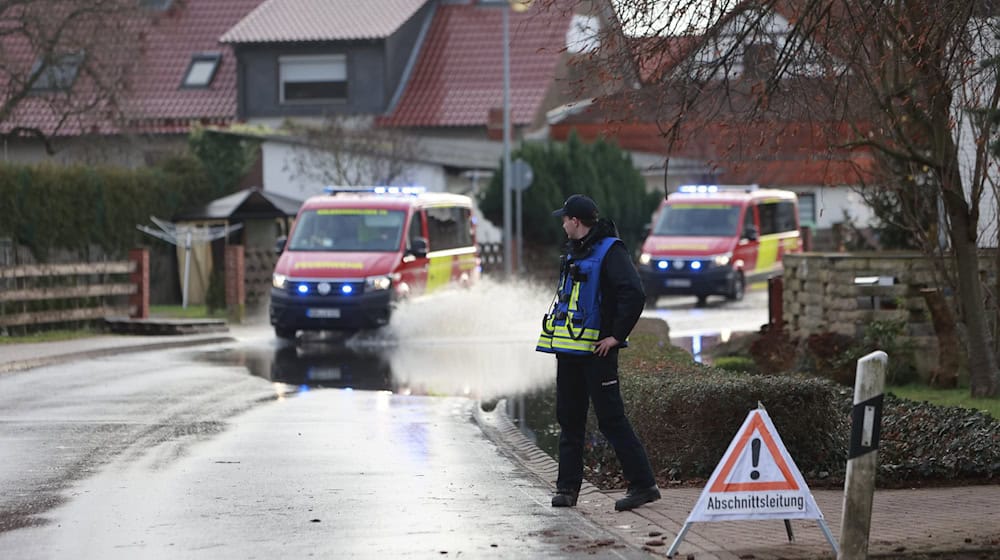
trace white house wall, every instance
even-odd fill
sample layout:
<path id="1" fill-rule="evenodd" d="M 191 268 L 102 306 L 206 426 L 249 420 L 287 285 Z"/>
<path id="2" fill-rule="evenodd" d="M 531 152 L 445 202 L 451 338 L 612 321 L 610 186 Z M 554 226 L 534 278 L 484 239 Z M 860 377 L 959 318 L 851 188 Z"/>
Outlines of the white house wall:
<path id="1" fill-rule="evenodd" d="M 834 187 L 812 187 L 788 188 L 800 194 L 811 193 L 815 195 L 815 229 L 824 230 L 832 228 L 834 224 L 841 223 L 848 221 L 859 227 L 868 227 L 873 225 L 874 215 L 858 193 L 848 186 L 838 186 Z M 848 217 L 845 219 L 845 211 Z"/>
<path id="2" fill-rule="evenodd" d="M 299 151 L 309 149 L 279 141 L 269 140 L 262 143 L 263 189 L 292 198 L 301 200 L 322 193 L 327 184 L 322 184 L 313 178 L 297 176 L 295 172 L 295 160 Z M 443 192 L 447 190 L 447 180 L 443 167 L 420 163 L 410 163 L 407 168 L 405 180 L 394 182 L 394 186 L 420 185 L 430 191 Z"/>
<path id="3" fill-rule="evenodd" d="M 302 200 L 322 193 L 325 185 L 309 178 L 296 176 L 294 163 L 297 151 L 305 148 L 278 141 L 270 140 L 264 142 L 261 148 L 263 172 L 264 190 L 277 193 L 295 199 Z M 407 165 L 406 180 L 394 183 L 395 186 L 422 186 L 433 192 L 469 192 L 469 179 L 450 177 L 446 172 L 444 166 L 428 163 L 412 162 Z M 480 242 L 499 242 L 502 238 L 501 230 L 483 218 L 478 208 L 474 208 L 474 214 L 477 220 L 477 237 Z"/>

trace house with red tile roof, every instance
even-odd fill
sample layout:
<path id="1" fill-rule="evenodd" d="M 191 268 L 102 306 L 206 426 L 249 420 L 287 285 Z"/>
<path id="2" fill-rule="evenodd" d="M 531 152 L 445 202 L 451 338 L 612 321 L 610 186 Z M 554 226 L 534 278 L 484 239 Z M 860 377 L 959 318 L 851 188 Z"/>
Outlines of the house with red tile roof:
<path id="1" fill-rule="evenodd" d="M 793 27 L 788 15 L 779 9 L 763 17 L 734 9 L 720 24 L 718 33 L 708 36 L 652 37 L 634 38 L 630 46 L 641 80 L 641 87 L 583 101 L 552 116 L 549 131 L 552 140 L 565 140 L 573 131 L 585 139 L 612 138 L 625 149 L 662 154 L 666 159 L 667 187 L 672 190 L 683 183 L 752 184 L 795 191 L 800 197 L 800 223 L 823 231 L 845 220 L 845 212 L 859 225 L 867 225 L 872 219 L 871 212 L 854 189 L 873 170 L 874 158 L 867 150 L 837 149 L 835 138 L 852 138 L 854 133 L 841 116 L 824 115 L 782 96 L 780 87 L 769 101 L 771 105 L 758 112 L 752 121 L 743 120 L 756 97 L 753 88 L 758 86 L 775 49 L 780 49 Z M 807 52 L 789 72 L 788 89 L 795 96 L 807 96 L 820 81 Z M 694 78 L 696 73 L 713 67 L 721 51 L 742 53 L 725 76 L 699 76 L 686 82 L 699 84 L 687 91 L 681 86 L 662 87 L 672 77 L 671 85 L 685 82 L 678 75 Z M 702 166 L 673 169 L 670 162 L 704 162 Z M 864 128 L 862 116 L 855 124 Z"/>
<path id="2" fill-rule="evenodd" d="M 599 14 L 606 1 L 534 2 L 527 11 L 515 12 L 503 0 L 138 0 L 152 7 L 132 23 L 137 38 L 127 86 L 113 119 L 108 112 L 96 111 L 65 120 L 45 109 L 42 97 L 25 104 L 21 113 L 3 124 L 5 133 L 18 126 L 39 128 L 50 141 L 57 160 L 141 165 L 182 146 L 192 126 L 205 125 L 225 130 L 236 122 L 268 126 L 275 132 L 264 136 L 260 165 L 261 187 L 300 200 L 321 191 L 326 184 L 296 173 L 294 160 L 318 148 L 303 137 L 288 132 L 287 122 L 320 126 L 329 119 L 343 119 L 342 125 L 388 131 L 416 142 L 419 147 L 396 182 L 424 185 L 433 190 L 471 192 L 498 168 L 502 153 L 503 61 L 504 57 L 503 16 L 508 9 L 512 135 L 515 142 L 545 129 L 548 112 L 586 92 L 593 94 L 611 91 L 590 76 L 594 69 L 569 64 L 593 39 L 587 29 L 600 24 Z M 9 137 L 8 158 L 25 161 L 46 158 L 42 144 L 29 137 Z"/>
<path id="3" fill-rule="evenodd" d="M 418 147 L 404 174 L 393 181 L 423 185 L 433 190 L 469 192 L 478 180 L 496 170 L 502 155 L 503 59 L 503 14 L 508 2 L 480 0 L 386 0 L 363 2 L 352 0 L 267 0 L 224 34 L 220 40 L 233 48 L 241 65 L 238 80 L 238 116 L 248 122 L 279 127 L 288 119 L 320 125 L 324 119 L 350 119 L 354 126 L 369 127 L 417 139 Z M 509 11 L 511 121 L 515 141 L 544 124 L 547 111 L 571 99 L 572 76 L 567 69 L 568 49 L 573 24 L 586 16 L 587 3 L 571 2 L 555 7 L 536 2 L 526 12 Z M 263 147 L 264 185 L 289 196 L 302 197 L 321 191 L 323 183 L 291 173 L 294 158 L 311 147 L 294 137 L 270 137 Z"/>
<path id="4" fill-rule="evenodd" d="M 52 158 L 62 162 L 109 163 L 130 166 L 144 165 L 168 152 L 182 149 L 192 125 L 226 126 L 237 121 L 237 62 L 231 47 L 218 41 L 220 36 L 253 10 L 262 0 L 141 0 L 139 12 L 130 14 L 122 29 L 130 40 L 116 43 L 110 39 L 101 43 L 116 44 L 130 63 L 120 76 L 76 76 L 60 87 L 32 91 L 11 116 L 0 124 L 0 132 L 5 142 L 3 157 L 9 161 L 35 161 Z M 96 78 L 120 81 L 121 90 L 114 100 L 114 105 L 97 103 L 88 110 L 66 111 L 55 101 L 58 97 L 84 99 Z M 8 35 L 1 39 L 3 51 L 13 66 L 31 67 L 38 64 L 38 52 L 22 37 Z"/>

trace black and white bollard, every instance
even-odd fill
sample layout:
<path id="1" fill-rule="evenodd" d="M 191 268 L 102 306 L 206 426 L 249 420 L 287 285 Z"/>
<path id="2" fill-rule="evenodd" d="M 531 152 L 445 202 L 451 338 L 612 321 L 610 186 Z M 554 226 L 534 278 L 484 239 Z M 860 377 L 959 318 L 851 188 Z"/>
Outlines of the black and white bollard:
<path id="1" fill-rule="evenodd" d="M 876 351 L 858 359 L 852 410 L 851 434 L 846 475 L 838 560 L 862 560 L 867 558 L 877 463 L 877 459 L 884 394 L 885 376 L 888 358 L 884 352 Z"/>

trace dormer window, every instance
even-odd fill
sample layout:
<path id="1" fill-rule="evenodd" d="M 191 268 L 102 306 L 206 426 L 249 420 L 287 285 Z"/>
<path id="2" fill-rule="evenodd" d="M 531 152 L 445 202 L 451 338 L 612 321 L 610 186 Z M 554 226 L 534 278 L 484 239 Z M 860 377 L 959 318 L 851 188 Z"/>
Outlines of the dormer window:
<path id="1" fill-rule="evenodd" d="M 213 80 L 221 60 L 221 53 L 200 53 L 193 55 L 184 77 L 181 87 L 186 88 L 207 88 Z"/>
<path id="2" fill-rule="evenodd" d="M 34 82 L 31 87 L 32 92 L 68 91 L 74 83 L 84 59 L 84 52 L 76 52 L 56 55 L 49 61 L 39 58 L 34 64 L 31 72 Z"/>
<path id="3" fill-rule="evenodd" d="M 347 55 L 338 55 L 320 55 L 286 56 L 279 57 L 280 95 L 280 103 L 343 101 L 347 100 Z"/>

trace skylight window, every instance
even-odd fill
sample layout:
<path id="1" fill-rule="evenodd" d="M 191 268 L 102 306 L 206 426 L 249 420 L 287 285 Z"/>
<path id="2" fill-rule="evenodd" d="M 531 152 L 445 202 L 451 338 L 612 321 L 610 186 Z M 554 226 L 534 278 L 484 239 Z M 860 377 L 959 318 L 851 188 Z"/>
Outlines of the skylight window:
<path id="1" fill-rule="evenodd" d="M 32 76 L 35 80 L 31 88 L 34 92 L 57 91 L 65 91 L 70 89 L 74 83 L 84 59 L 84 52 L 76 52 L 57 55 L 47 62 L 43 59 L 36 60 L 32 69 Z"/>
<path id="2" fill-rule="evenodd" d="M 221 53 L 200 53 L 193 55 L 182 82 L 182 87 L 187 88 L 205 88 L 209 86 L 213 80 L 221 60 Z"/>
<path id="3" fill-rule="evenodd" d="M 173 3 L 173 0 L 139 0 L 139 4 L 141 7 L 155 11 L 163 12 L 169 9 Z"/>

